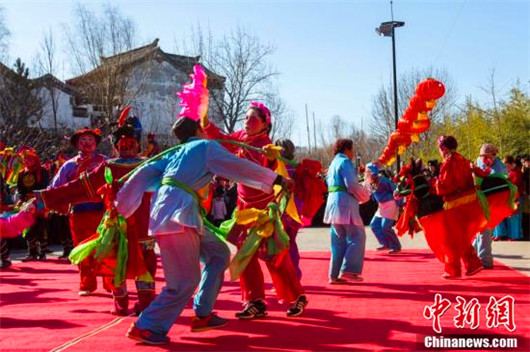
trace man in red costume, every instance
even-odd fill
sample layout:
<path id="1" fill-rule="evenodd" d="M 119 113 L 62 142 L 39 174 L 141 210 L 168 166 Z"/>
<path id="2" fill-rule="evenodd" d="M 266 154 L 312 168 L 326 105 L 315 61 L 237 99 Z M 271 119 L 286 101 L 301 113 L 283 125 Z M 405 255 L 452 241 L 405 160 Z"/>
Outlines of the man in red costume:
<path id="1" fill-rule="evenodd" d="M 112 138 L 114 145 L 119 154 L 118 158 L 105 161 L 90 172 L 85 172 L 77 179 L 59 187 L 41 192 L 41 198 L 48 209 L 59 209 L 66 204 L 77 204 L 102 199 L 95 193 L 99 188 L 105 185 L 105 169 L 108 168 L 112 171 L 113 179 L 117 180 L 135 168 L 144 160 L 137 157 L 139 146 L 134 134 L 134 128 L 128 124 L 114 131 Z M 154 250 L 154 238 L 148 236 L 148 229 L 151 193 L 145 193 L 141 205 L 127 221 L 128 262 L 127 267 L 127 278 L 135 279 L 139 302 L 134 307 L 136 314 L 140 314 L 151 302 L 155 296 L 155 284 L 154 279 L 156 271 L 156 256 Z M 118 315 L 128 315 L 128 298 L 126 283 L 113 289 L 114 305 L 112 313 Z M 150 275 L 145 275 L 147 271 Z"/>
<path id="2" fill-rule="evenodd" d="M 231 134 L 223 134 L 218 127 L 208 121 L 206 116 L 200 121 L 204 131 L 210 139 L 222 139 L 246 143 L 251 146 L 268 150 L 267 146 L 272 144 L 269 134 L 271 126 L 271 119 L 270 112 L 264 104 L 252 102 L 245 117 L 244 128 Z M 302 313 L 307 303 L 305 292 L 298 278 L 287 248 L 285 251 L 272 258 L 267 258 L 266 263 L 272 278 L 279 300 L 291 303 L 291 307 L 287 312 L 287 316 L 296 316 Z M 265 316 L 266 312 L 264 284 L 264 277 L 258 261 L 258 255 L 267 253 L 264 240 L 263 245 L 252 258 L 240 277 L 240 283 L 243 301 L 247 302 L 245 309 L 235 315 L 240 319 L 252 319 Z M 239 183 L 237 187 L 238 197 L 238 209 L 242 210 L 251 208 L 264 209 L 274 198 L 274 194 L 268 194 Z M 271 147 L 267 156 L 257 151 L 250 150 L 229 144 L 223 144 L 228 150 L 241 157 L 273 170 L 276 166 L 275 155 Z M 242 246 L 248 233 L 245 228 L 236 226 L 229 236 L 234 235 L 238 248 Z"/>
<path id="3" fill-rule="evenodd" d="M 471 195 L 471 199 L 476 193 L 470 162 L 458 153 L 456 151 L 458 145 L 456 139 L 452 136 L 441 136 L 438 140 L 438 145 L 440 153 L 444 160 L 440 167 L 440 173 L 434 184 L 436 194 L 443 196 L 444 203 L 458 202 L 465 199 Z M 462 260 L 466 269 L 466 275 L 470 276 L 475 274 L 482 270 L 483 266 L 474 249 L 470 241 L 466 246 L 461 257 L 455 247 L 447 251 L 447 257 L 445 261 L 445 272 L 442 277 L 448 279 L 457 278 L 461 276 L 461 265 L 460 260 Z"/>
<path id="4" fill-rule="evenodd" d="M 64 163 L 55 176 L 51 183 L 50 188 L 56 188 L 81 177 L 84 173 L 92 171 L 106 159 L 104 155 L 97 153 L 96 149 L 102 138 L 99 130 L 95 130 L 84 128 L 76 132 L 70 139 L 71 144 L 80 151 L 77 155 Z M 62 213 L 68 213 L 73 242 L 75 246 L 95 233 L 104 213 L 104 205 L 101 199 L 93 199 L 91 201 L 75 204 L 68 209 L 68 203 L 64 204 L 59 211 Z M 96 275 L 98 267 L 97 263 L 93 257 L 89 257 L 79 265 L 80 277 L 80 284 L 79 295 L 84 296 L 89 295 L 97 289 Z M 53 201 L 49 197 L 46 201 Z M 87 178 L 84 175 L 82 179 Z"/>

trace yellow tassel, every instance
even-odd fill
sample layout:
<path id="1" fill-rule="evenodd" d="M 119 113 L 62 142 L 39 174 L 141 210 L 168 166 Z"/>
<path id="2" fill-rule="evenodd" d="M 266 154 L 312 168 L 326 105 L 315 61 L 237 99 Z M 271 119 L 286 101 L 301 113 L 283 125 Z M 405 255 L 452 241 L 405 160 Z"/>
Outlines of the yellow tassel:
<path id="1" fill-rule="evenodd" d="M 247 209 L 235 212 L 234 216 L 237 224 L 242 225 L 250 225 L 252 227 L 257 229 L 256 233 L 261 237 L 266 238 L 270 237 L 274 232 L 274 224 L 270 221 L 267 209 L 263 210 L 259 210 L 254 208 L 249 208 L 251 209 Z"/>
<path id="2" fill-rule="evenodd" d="M 263 210 L 259 210 L 254 208 L 249 208 L 251 209 L 237 210 L 236 209 L 235 215 L 234 213 L 236 223 L 242 225 L 247 225 L 256 222 L 259 218 L 262 212 L 264 212 Z"/>
<path id="3" fill-rule="evenodd" d="M 264 238 L 266 238 L 271 237 L 274 231 L 274 225 L 270 222 L 268 222 L 258 229 L 256 233 L 261 237 Z"/>
<path id="4" fill-rule="evenodd" d="M 476 200 L 477 198 L 477 193 L 473 193 L 456 199 L 449 202 L 445 202 L 444 205 L 444 209 L 446 210 L 451 209 L 455 207 L 470 203 Z"/>
<path id="5" fill-rule="evenodd" d="M 301 224 L 302 222 L 299 216 L 293 196 L 292 195 L 289 199 L 285 212 L 288 215 L 297 222 Z M 283 177 L 289 177 L 287 169 L 283 160 L 277 160 L 277 167 L 275 170 L 275 172 Z M 276 196 L 281 190 L 281 186 L 277 185 L 273 188 Z"/>

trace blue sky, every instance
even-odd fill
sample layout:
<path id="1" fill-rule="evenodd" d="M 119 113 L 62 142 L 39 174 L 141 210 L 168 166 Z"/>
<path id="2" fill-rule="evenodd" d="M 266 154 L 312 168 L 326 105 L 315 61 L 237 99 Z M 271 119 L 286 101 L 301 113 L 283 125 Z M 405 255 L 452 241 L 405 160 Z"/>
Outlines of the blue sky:
<path id="1" fill-rule="evenodd" d="M 390 82 L 392 69 L 391 50 L 391 39 L 377 36 L 374 30 L 381 22 L 391 19 L 388 1 L 177 1 L 146 1 L 111 1 L 136 22 L 140 36 L 147 43 L 158 36 L 162 49 L 171 53 L 174 49 L 174 39 L 188 34 L 192 25 L 199 23 L 204 27 L 210 27 L 214 35 L 221 35 L 240 25 L 250 28 L 262 41 L 274 44 L 277 49 L 271 60 L 281 74 L 277 83 L 282 96 L 301 122 L 305 120 L 304 103 L 324 122 L 336 114 L 367 129 L 369 124 L 371 100 L 381 85 Z M 397 60 L 398 74 L 412 69 L 433 67 L 446 69 L 455 82 L 461 102 L 467 94 L 479 100 L 487 99 L 479 87 L 486 85 L 491 68 L 495 68 L 498 87 L 507 91 L 518 78 L 528 86 L 530 75 L 530 0 L 510 1 L 444 1 L 394 0 L 394 17 L 407 23 L 397 34 Z M 10 55 L 30 62 L 38 48 L 44 30 L 51 26 L 57 35 L 62 32 L 61 24 L 69 22 L 74 5 L 74 1 L 0 1 L 5 9 L 9 28 L 12 33 Z M 307 138 L 295 132 L 292 137 L 296 141 Z M 102 1 L 84 1 L 97 8 Z"/>

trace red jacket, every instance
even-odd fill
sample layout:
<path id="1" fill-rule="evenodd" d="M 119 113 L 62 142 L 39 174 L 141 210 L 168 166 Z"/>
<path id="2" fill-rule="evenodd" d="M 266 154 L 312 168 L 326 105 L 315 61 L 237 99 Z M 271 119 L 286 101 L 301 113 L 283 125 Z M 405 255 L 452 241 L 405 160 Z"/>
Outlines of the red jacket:
<path id="1" fill-rule="evenodd" d="M 519 195 L 523 195 L 524 187 L 523 178 L 523 174 L 521 170 L 521 169 L 516 168 L 516 169 L 510 171 L 509 174 L 509 179 L 513 184 L 517 186 L 518 192 Z"/>
<path id="2" fill-rule="evenodd" d="M 243 129 L 229 134 L 222 133 L 219 128 L 210 122 L 204 131 L 210 139 L 215 139 L 228 140 L 242 142 L 254 147 L 260 148 L 273 143 L 266 133 L 262 133 L 256 136 L 249 137 Z M 238 205 L 239 209 L 255 208 L 259 209 L 263 209 L 274 199 L 274 194 L 268 194 L 250 187 L 240 184 L 237 185 L 238 195 Z M 238 156 L 254 162 L 260 165 L 274 170 L 276 167 L 276 161 L 270 161 L 260 152 L 249 150 L 230 144 L 223 144 L 228 150 Z"/>
<path id="3" fill-rule="evenodd" d="M 89 173 L 84 173 L 78 178 L 61 186 L 54 188 L 42 191 L 41 196 L 46 208 L 55 210 L 64 207 L 64 204 L 72 204 L 81 203 L 98 200 L 101 201 L 101 196 L 97 195 L 97 190 L 106 183 L 105 178 L 105 168 L 108 167 L 112 171 L 113 179 L 118 180 L 141 163 L 143 159 L 111 159 L 104 162 Z M 127 264 L 127 277 L 132 278 L 141 275 L 145 272 L 145 268 L 142 257 L 141 249 L 139 242 L 149 238 L 148 233 L 151 193 L 144 193 L 140 207 L 135 211 L 131 217 L 127 218 L 127 236 L 128 252 L 129 258 Z"/>
<path id="4" fill-rule="evenodd" d="M 447 157 L 441 165 L 440 169 L 440 173 L 434 185 L 437 194 L 443 197 L 446 202 L 458 198 L 471 190 L 475 188 L 470 162 L 458 153 L 454 152 Z"/>

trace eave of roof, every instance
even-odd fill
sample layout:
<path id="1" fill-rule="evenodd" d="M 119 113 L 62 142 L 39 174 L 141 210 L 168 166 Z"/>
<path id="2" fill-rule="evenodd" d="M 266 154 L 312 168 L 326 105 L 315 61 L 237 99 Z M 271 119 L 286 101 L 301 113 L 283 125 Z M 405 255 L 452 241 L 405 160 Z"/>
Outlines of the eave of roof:
<path id="1" fill-rule="evenodd" d="M 141 47 L 106 58 L 102 58 L 102 64 L 93 70 L 83 75 L 66 80 L 66 85 L 75 85 L 84 80 L 100 72 L 105 65 L 111 65 L 116 63 L 124 67 L 129 67 L 148 59 L 158 55 L 161 57 L 177 69 L 189 74 L 193 72 L 193 66 L 200 61 L 200 56 L 192 57 L 166 53 L 158 45 L 158 39 L 155 39 L 152 43 Z M 225 82 L 225 78 L 205 68 L 212 88 L 221 85 Z"/>

